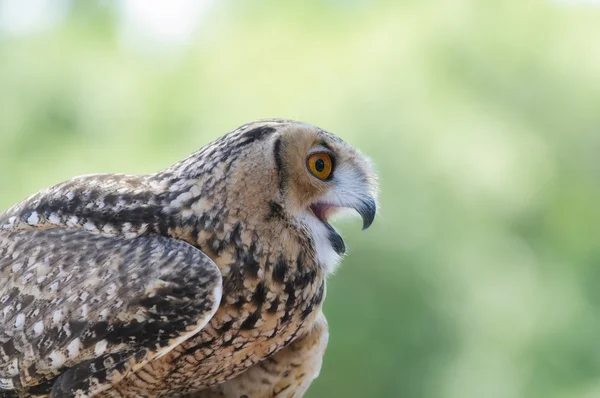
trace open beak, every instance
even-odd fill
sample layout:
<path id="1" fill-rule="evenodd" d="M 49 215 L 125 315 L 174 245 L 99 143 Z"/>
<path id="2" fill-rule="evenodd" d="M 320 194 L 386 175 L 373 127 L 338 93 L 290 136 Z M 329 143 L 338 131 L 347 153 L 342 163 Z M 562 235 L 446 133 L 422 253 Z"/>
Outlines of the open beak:
<path id="1" fill-rule="evenodd" d="M 311 205 L 311 209 L 315 216 L 321 220 L 325 224 L 329 225 L 328 220 L 333 213 L 343 208 L 351 208 L 357 211 L 362 218 L 363 222 L 363 230 L 368 229 L 372 224 L 375 218 L 377 209 L 377 205 L 375 200 L 371 195 L 361 200 L 350 206 L 343 206 L 321 203 L 316 203 Z"/>
<path id="2" fill-rule="evenodd" d="M 313 213 L 325 226 L 329 232 L 328 238 L 333 248 L 337 254 L 342 255 L 346 252 L 345 244 L 342 238 L 328 221 L 329 218 L 335 213 L 341 209 L 348 208 L 354 209 L 363 218 L 363 230 L 369 228 L 375 219 L 377 208 L 376 200 L 370 195 L 362 198 L 353 200 L 351 204 L 345 205 L 342 204 L 338 205 L 323 203 L 316 203 L 311 205 L 310 208 Z"/>

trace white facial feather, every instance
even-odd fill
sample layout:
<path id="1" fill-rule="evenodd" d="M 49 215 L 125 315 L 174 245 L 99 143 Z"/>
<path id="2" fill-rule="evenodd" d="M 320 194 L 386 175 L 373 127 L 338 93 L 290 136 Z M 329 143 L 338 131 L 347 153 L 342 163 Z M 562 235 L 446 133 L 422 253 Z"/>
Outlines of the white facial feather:
<path id="1" fill-rule="evenodd" d="M 376 196 L 376 192 L 365 191 L 365 188 L 371 185 L 366 182 L 362 174 L 351 165 L 347 164 L 342 164 L 337 167 L 335 171 L 335 176 L 331 187 L 325 195 L 314 202 L 331 205 L 339 208 L 333 215 L 334 218 L 338 218 L 358 214 L 351 208 L 358 208 L 364 205 L 365 198 Z M 327 273 L 329 274 L 334 272 L 342 257 L 333 248 L 329 238 L 330 230 L 310 211 L 306 211 L 300 215 L 299 220 L 311 231 L 316 249 L 318 261 Z M 332 220 L 328 218 L 328 223 Z"/>
<path id="2" fill-rule="evenodd" d="M 333 249 L 329 239 L 329 231 L 323 223 L 311 213 L 306 212 L 300 216 L 300 222 L 306 226 L 312 235 L 315 246 L 318 261 L 325 271 L 325 272 L 329 274 L 334 272 L 342 257 Z"/>
<path id="3" fill-rule="evenodd" d="M 364 177 L 354 168 L 351 165 L 343 164 L 337 167 L 335 171 L 335 176 L 333 182 L 333 186 L 318 202 L 329 204 L 341 207 L 351 208 L 356 206 L 360 206 L 363 202 L 364 198 L 370 195 L 374 197 L 376 193 L 365 191 L 365 188 L 369 186 L 365 181 Z"/>

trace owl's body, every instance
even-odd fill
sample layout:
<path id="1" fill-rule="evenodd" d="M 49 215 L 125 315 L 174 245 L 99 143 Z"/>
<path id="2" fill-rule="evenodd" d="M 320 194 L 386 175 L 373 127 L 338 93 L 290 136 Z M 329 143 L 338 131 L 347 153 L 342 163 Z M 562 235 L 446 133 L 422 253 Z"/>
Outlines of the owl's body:
<path id="1" fill-rule="evenodd" d="M 99 175 L 79 177 L 43 191 L 0 215 L 0 276 L 4 282 L 0 286 L 0 396 L 43 397 L 165 397 L 191 394 L 197 397 L 301 397 L 319 371 L 329 332 L 320 308 L 325 296 L 325 279 L 344 251 L 343 241 L 326 220 L 327 215 L 339 207 L 354 207 L 369 225 L 375 213 L 375 180 L 363 157 L 338 138 L 315 127 L 291 121 L 271 120 L 246 124 L 162 172 L 147 176 Z M 331 174 L 323 178 L 321 158 L 332 161 Z"/>

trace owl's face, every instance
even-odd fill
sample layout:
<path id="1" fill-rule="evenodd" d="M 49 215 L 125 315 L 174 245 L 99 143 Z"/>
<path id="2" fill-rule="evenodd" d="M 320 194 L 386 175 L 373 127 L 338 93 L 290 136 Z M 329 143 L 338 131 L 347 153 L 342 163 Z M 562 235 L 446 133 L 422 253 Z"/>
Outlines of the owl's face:
<path id="1" fill-rule="evenodd" d="M 328 271 L 332 271 L 345 251 L 344 241 L 330 223 L 331 218 L 349 209 L 356 211 L 363 218 L 363 229 L 368 228 L 374 220 L 376 213 L 377 180 L 370 161 L 366 157 L 337 137 L 312 126 L 292 125 L 281 131 L 279 143 L 275 141 L 274 156 L 279 157 L 282 173 L 286 209 L 293 217 L 308 228 L 312 234 L 320 261 Z"/>
<path id="2" fill-rule="evenodd" d="M 362 217 L 364 230 L 370 226 L 376 216 L 377 179 L 369 159 L 336 136 L 310 125 L 290 121 L 280 122 L 261 121 L 263 127 L 273 123 L 274 129 L 267 139 L 261 140 L 246 158 L 245 167 L 238 170 L 238 181 L 258 181 L 258 185 L 236 184 L 247 187 L 240 194 L 262 198 L 256 207 L 257 214 L 272 219 L 273 212 L 282 211 L 288 220 L 293 220 L 309 231 L 313 238 L 319 261 L 327 271 L 332 271 L 345 251 L 344 241 L 330 223 L 331 218 L 349 209 L 354 211 Z M 254 202 L 249 196 L 246 203 Z"/>

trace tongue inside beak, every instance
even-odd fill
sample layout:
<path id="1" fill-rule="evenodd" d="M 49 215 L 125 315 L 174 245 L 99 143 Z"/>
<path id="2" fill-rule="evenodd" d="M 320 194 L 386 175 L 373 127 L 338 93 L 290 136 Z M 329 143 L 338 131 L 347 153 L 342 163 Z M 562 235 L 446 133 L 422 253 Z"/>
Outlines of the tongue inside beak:
<path id="1" fill-rule="evenodd" d="M 311 205 L 311 209 L 315 215 L 320 220 L 325 223 L 328 223 L 328 219 L 337 208 L 334 206 L 329 205 L 325 204 L 318 203 L 316 204 Z"/>

